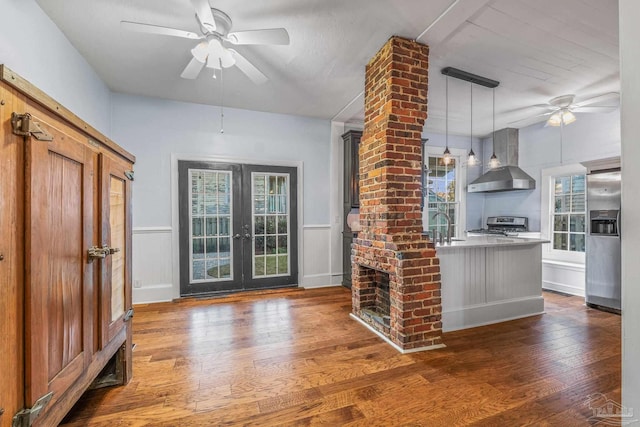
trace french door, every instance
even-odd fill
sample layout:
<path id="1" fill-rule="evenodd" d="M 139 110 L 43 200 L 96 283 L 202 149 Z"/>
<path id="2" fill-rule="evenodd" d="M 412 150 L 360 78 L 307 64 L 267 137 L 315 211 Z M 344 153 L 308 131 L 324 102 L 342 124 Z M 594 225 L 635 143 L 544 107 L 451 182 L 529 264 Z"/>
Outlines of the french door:
<path id="1" fill-rule="evenodd" d="M 179 161 L 180 285 L 182 296 L 253 289 L 291 286 L 297 284 L 297 169 L 291 167 L 269 166 L 191 161 Z"/>

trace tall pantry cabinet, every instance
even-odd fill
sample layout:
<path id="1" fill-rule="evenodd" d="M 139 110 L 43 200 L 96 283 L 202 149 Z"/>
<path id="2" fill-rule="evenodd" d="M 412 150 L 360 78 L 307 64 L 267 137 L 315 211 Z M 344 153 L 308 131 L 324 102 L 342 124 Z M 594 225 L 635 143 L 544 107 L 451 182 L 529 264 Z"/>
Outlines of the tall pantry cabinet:
<path id="1" fill-rule="evenodd" d="M 134 157 L 6 67 L 0 66 L 0 352 L 0 426 L 56 426 L 86 389 L 99 385 L 124 384 L 131 378 L 131 192 Z"/>

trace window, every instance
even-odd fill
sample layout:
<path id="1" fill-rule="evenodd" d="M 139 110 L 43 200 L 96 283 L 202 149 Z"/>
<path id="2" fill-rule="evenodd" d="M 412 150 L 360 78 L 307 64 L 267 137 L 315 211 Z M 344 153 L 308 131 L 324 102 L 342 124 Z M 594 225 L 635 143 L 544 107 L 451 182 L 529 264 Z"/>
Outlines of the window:
<path id="1" fill-rule="evenodd" d="M 581 252 L 585 251 L 585 174 L 579 174 L 577 175 L 559 176 L 553 178 L 554 200 L 552 219 L 552 244 L 554 250 Z"/>
<path id="2" fill-rule="evenodd" d="M 460 159 L 467 155 L 464 150 L 449 149 L 453 155 L 450 163 L 445 165 L 442 158 L 443 147 L 426 147 L 425 169 L 426 169 L 425 183 L 424 187 L 426 203 L 423 216 L 424 229 L 430 232 L 436 230 L 447 235 L 447 222 L 444 215 L 440 215 L 434 219 L 433 216 L 438 212 L 446 213 L 451 218 L 452 236 L 459 236 L 466 226 L 465 211 L 465 197 L 464 184 L 466 180 L 466 170 L 462 165 Z"/>
<path id="3" fill-rule="evenodd" d="M 541 237 L 550 241 L 551 243 L 543 245 L 543 259 L 555 262 L 561 262 L 579 265 L 584 265 L 585 255 L 586 220 L 586 168 L 579 164 L 569 164 L 541 170 L 541 209 L 540 213 Z"/>

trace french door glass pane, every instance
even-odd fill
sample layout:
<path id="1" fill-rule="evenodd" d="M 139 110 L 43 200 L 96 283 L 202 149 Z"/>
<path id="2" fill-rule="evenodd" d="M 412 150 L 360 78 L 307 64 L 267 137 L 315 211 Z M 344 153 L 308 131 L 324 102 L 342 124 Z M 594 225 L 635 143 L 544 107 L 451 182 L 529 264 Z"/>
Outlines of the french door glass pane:
<path id="1" fill-rule="evenodd" d="M 289 254 L 290 241 L 289 218 L 289 174 L 252 173 L 253 205 L 252 210 L 252 227 L 254 231 L 253 248 L 253 278 L 260 278 L 284 275 L 290 275 Z"/>
<path id="2" fill-rule="evenodd" d="M 233 201 L 231 189 L 231 171 L 199 170 L 189 170 L 191 208 L 190 228 L 191 244 L 191 268 L 190 279 L 192 283 L 202 281 L 233 280 L 231 267 L 232 261 L 231 216 L 233 212 Z"/>

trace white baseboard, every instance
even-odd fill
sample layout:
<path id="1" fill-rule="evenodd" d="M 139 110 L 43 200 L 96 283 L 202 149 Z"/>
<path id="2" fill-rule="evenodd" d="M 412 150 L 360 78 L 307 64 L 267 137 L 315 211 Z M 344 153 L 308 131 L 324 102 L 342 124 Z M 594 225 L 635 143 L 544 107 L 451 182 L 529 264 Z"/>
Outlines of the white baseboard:
<path id="1" fill-rule="evenodd" d="M 567 294 L 581 297 L 585 297 L 585 289 L 551 281 L 547 281 L 543 280 L 542 289 L 555 291 Z"/>
<path id="2" fill-rule="evenodd" d="M 170 284 L 160 284 L 138 288 L 134 288 L 132 296 L 133 304 L 142 304 L 164 302 L 171 301 L 174 299 L 173 292 L 173 285 L 169 283 Z"/>
<path id="3" fill-rule="evenodd" d="M 474 306 L 469 306 L 459 309 L 448 311 L 443 311 L 442 315 L 443 331 L 447 332 L 492 324 L 537 315 L 544 313 L 544 299 L 540 296 L 530 297 L 499 301 L 491 303 Z"/>
<path id="4" fill-rule="evenodd" d="M 300 282 L 300 286 L 304 287 L 306 289 L 318 288 L 335 286 L 339 286 L 341 282 L 341 277 L 337 282 L 332 275 L 327 273 L 328 274 L 323 274 L 305 275 Z"/>

